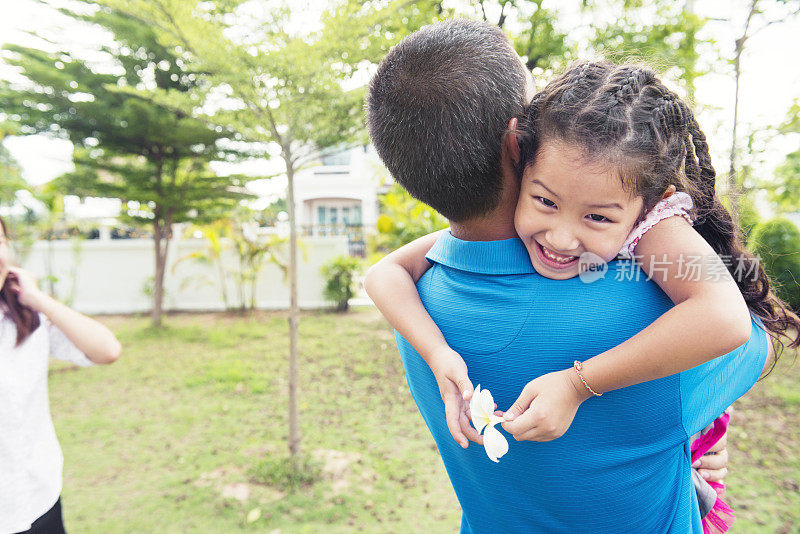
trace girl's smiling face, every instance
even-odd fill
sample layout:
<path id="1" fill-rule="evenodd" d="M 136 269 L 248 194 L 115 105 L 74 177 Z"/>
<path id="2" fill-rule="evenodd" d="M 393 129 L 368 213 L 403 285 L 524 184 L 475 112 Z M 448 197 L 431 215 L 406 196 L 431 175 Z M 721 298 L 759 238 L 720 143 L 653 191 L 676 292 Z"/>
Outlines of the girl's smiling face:
<path id="1" fill-rule="evenodd" d="M 516 231 L 528 250 L 533 266 L 538 273 L 548 278 L 562 280 L 579 275 L 579 257 L 586 252 L 595 254 L 607 262 L 616 257 L 642 211 L 643 202 L 641 197 L 634 197 L 623 188 L 621 180 L 612 165 L 590 160 L 581 148 L 566 143 L 545 143 L 539 149 L 534 163 L 526 168 L 523 174 L 515 217 Z"/>

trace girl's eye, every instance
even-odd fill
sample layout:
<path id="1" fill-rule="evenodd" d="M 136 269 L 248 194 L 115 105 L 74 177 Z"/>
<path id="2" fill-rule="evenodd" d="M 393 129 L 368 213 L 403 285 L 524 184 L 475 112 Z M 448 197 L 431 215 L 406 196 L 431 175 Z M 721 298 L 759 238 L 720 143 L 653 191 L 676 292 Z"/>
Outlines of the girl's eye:
<path id="1" fill-rule="evenodd" d="M 591 214 L 586 217 L 595 222 L 612 222 L 607 217 L 597 214 Z"/>
<path id="2" fill-rule="evenodd" d="M 538 196 L 534 196 L 535 199 L 539 202 L 545 206 L 553 208 L 557 207 L 556 206 L 556 204 L 550 200 L 544 197 Z"/>

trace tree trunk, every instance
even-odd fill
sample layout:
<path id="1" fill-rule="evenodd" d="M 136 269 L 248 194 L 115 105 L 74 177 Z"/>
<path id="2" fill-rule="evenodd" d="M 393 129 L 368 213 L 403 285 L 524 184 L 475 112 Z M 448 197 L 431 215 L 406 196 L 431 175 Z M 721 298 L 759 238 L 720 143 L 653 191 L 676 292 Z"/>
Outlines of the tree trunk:
<path id="1" fill-rule="evenodd" d="M 752 0 L 750 8 L 745 24 L 743 33 L 735 42 L 734 73 L 735 89 L 734 112 L 732 130 L 732 137 L 730 155 L 730 164 L 727 182 L 727 190 L 730 200 L 731 211 L 733 216 L 734 222 L 738 225 L 739 208 L 738 210 L 739 193 L 736 175 L 736 166 L 738 154 L 737 132 L 738 126 L 738 110 L 741 68 L 741 60 L 748 34 L 750 23 L 757 9 L 758 0 Z"/>
<path id="2" fill-rule="evenodd" d="M 220 252 L 218 257 L 215 258 L 215 262 L 218 270 L 218 274 L 221 286 L 221 295 L 223 300 L 225 311 L 230 310 L 230 305 L 227 292 L 226 281 L 226 272 L 223 265 L 222 260 L 222 253 Z"/>
<path id="3" fill-rule="evenodd" d="M 735 217 L 738 211 L 736 208 L 738 200 L 736 177 L 736 163 L 738 152 L 737 138 L 738 116 L 739 89 L 740 83 L 740 60 L 743 49 L 744 38 L 736 40 L 736 54 L 734 60 L 734 73 L 735 89 L 734 110 L 732 130 L 732 137 L 730 155 L 730 163 L 727 181 L 727 194 L 730 196 L 732 212 Z"/>
<path id="4" fill-rule="evenodd" d="M 151 319 L 153 327 L 160 328 L 162 324 L 163 282 L 166 260 L 166 248 L 165 243 L 168 239 L 169 225 L 172 219 L 163 213 L 162 206 L 156 204 L 153 213 L 153 222 L 155 254 L 155 269 L 153 289 L 153 304 L 151 312 Z M 155 191 L 160 197 L 164 194 L 162 190 L 163 170 L 163 153 L 160 146 L 158 151 L 154 153 L 156 165 L 155 182 Z"/>
<path id="5" fill-rule="evenodd" d="M 697 69 L 696 61 L 691 64 L 692 75 L 688 77 L 686 81 L 687 97 L 690 102 L 694 103 L 696 100 L 696 88 L 695 84 Z M 686 14 L 695 15 L 695 0 L 685 0 L 683 10 Z M 696 45 L 696 33 L 692 31 L 691 35 L 687 35 L 687 39 L 690 39 Z"/>
<path id="6" fill-rule="evenodd" d="M 251 313 L 255 311 L 256 307 L 256 296 L 258 277 L 258 273 L 259 272 L 255 271 L 252 276 L 250 283 L 250 291 L 249 310 Z"/>
<path id="7" fill-rule="evenodd" d="M 45 265 L 47 275 L 49 291 L 50 296 L 57 299 L 55 284 L 55 276 L 53 270 L 53 258 L 54 252 L 53 248 L 54 232 L 54 225 L 52 225 L 47 240 L 47 251 Z"/>
<path id="8" fill-rule="evenodd" d="M 300 454 L 301 436 L 299 422 L 298 399 L 298 374 L 299 369 L 298 354 L 298 337 L 299 315 L 297 287 L 297 235 L 294 190 L 294 171 L 288 150 L 284 150 L 284 158 L 286 162 L 287 178 L 287 208 L 290 230 L 289 257 L 290 305 L 289 316 L 289 449 L 292 459 L 296 458 Z"/>
<path id="9" fill-rule="evenodd" d="M 163 284 L 166 260 L 168 241 L 168 229 L 161 225 L 157 217 L 154 223 L 155 269 L 153 292 L 153 305 L 151 314 L 151 318 L 153 326 L 159 328 L 162 326 Z"/>
<path id="10" fill-rule="evenodd" d="M 243 251 L 240 249 L 236 249 L 239 256 L 239 270 L 237 278 L 238 278 L 239 306 L 238 311 L 243 314 L 246 310 L 247 297 L 246 293 L 247 281 L 245 271 L 245 266 L 243 256 Z"/>

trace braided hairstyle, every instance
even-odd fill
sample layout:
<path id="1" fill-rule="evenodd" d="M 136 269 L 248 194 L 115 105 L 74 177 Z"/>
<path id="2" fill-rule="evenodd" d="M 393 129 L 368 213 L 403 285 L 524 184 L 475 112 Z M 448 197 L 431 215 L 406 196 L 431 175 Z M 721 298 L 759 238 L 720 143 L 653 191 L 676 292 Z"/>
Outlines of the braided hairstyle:
<path id="1" fill-rule="evenodd" d="M 4 313 L 14 324 L 16 328 L 16 347 L 24 342 L 30 334 L 40 326 L 40 319 L 38 313 L 20 303 L 16 294 L 9 287 L 7 278 L 0 287 L 0 319 Z M 2 230 L 2 236 L 7 239 L 7 228 L 2 218 L 0 218 L 0 227 Z"/>
<path id="2" fill-rule="evenodd" d="M 618 172 L 624 188 L 632 194 L 644 198 L 640 220 L 655 206 L 670 185 L 689 194 L 693 201 L 694 228 L 723 260 L 740 290 L 751 313 L 762 320 L 777 349 L 783 346 L 781 336 L 788 339 L 790 348 L 800 347 L 800 318 L 770 290 L 770 281 L 756 257 L 745 248 L 741 234 L 715 191 L 715 176 L 706 139 L 688 105 L 658 79 L 652 70 L 636 65 L 617 65 L 604 61 L 575 63 L 536 95 L 520 120 L 520 162 L 517 170 L 520 177 L 527 166 L 532 164 L 544 139 L 563 142 L 583 149 L 586 155 L 594 160 L 610 163 Z"/>

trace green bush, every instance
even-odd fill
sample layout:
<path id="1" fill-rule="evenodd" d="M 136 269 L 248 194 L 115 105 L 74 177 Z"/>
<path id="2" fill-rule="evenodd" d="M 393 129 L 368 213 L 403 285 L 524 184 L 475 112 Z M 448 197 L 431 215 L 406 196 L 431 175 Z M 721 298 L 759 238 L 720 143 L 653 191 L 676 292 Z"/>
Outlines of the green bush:
<path id="1" fill-rule="evenodd" d="M 330 262 L 322 266 L 321 271 L 326 280 L 326 284 L 324 292 L 325 298 L 335 304 L 336 312 L 346 312 L 349 306 L 347 301 L 354 296 L 355 290 L 355 278 L 361 270 L 361 263 L 359 259 L 344 255 L 333 258 Z"/>
<path id="2" fill-rule="evenodd" d="M 800 229 L 792 222 L 784 218 L 773 218 L 756 226 L 752 231 L 749 238 L 750 248 L 760 257 L 765 270 L 772 280 L 777 294 L 795 310 L 800 307 Z"/>
<path id="3" fill-rule="evenodd" d="M 448 221 L 431 207 L 411 197 L 407 191 L 398 184 L 394 184 L 390 191 L 383 195 L 380 200 L 381 208 L 381 215 L 378 220 L 377 225 L 378 232 L 372 243 L 373 250 L 387 252 L 394 250 L 418 238 L 449 226 Z"/>
<path id="4" fill-rule="evenodd" d="M 269 485 L 285 491 L 294 491 L 300 488 L 311 486 L 321 478 L 322 466 L 320 462 L 304 456 L 298 458 L 270 457 L 258 460 L 249 470 L 250 482 Z"/>
<path id="5" fill-rule="evenodd" d="M 746 241 L 752 231 L 761 221 L 758 211 L 753 200 L 752 195 L 746 195 L 739 199 L 739 227 Z"/>

